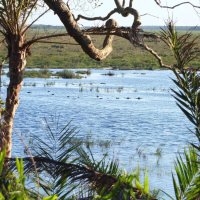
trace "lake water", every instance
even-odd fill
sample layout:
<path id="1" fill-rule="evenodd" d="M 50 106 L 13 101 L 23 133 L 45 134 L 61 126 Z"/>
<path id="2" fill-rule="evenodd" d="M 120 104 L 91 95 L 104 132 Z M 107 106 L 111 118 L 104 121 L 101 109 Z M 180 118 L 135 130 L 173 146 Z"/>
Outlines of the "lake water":
<path id="1" fill-rule="evenodd" d="M 149 178 L 150 176 L 151 189 L 156 188 L 160 188 L 173 195 L 173 189 L 171 175 L 173 168 L 173 163 L 178 153 L 183 151 L 183 148 L 194 138 L 188 129 L 191 125 L 182 113 L 177 107 L 175 102 L 171 95 L 170 89 L 175 87 L 170 77 L 174 77 L 170 71 L 147 71 L 141 70 L 113 71 L 114 76 L 104 76 L 109 70 L 97 70 L 93 69 L 90 76 L 80 79 L 62 79 L 52 78 L 48 79 L 26 78 L 20 96 L 20 105 L 16 115 L 14 128 L 13 149 L 13 155 L 19 155 L 23 154 L 23 147 L 19 135 L 21 134 L 26 138 L 33 133 L 41 137 L 45 138 L 45 132 L 43 128 L 43 119 L 50 116 L 60 115 L 60 126 L 72 120 L 72 125 L 77 126 L 79 130 L 78 137 L 84 140 L 89 137 L 94 141 L 94 144 L 106 144 L 104 145 L 93 145 L 92 149 L 97 158 L 105 152 L 108 151 L 111 156 L 119 159 L 120 165 L 128 171 L 132 170 L 139 165 L 143 169 L 148 168 Z M 2 78 L 3 87 L 1 89 L 2 96 L 5 96 L 7 79 L 4 75 Z"/>

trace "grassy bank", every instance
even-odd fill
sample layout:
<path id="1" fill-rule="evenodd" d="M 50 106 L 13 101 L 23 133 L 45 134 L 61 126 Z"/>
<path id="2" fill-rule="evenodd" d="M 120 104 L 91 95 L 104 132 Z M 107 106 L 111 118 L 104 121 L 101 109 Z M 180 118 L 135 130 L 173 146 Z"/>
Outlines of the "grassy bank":
<path id="1" fill-rule="evenodd" d="M 102 68 L 109 67 L 115 69 L 158 69 L 159 65 L 157 61 L 151 54 L 140 48 L 136 47 L 132 45 L 127 41 L 116 36 L 113 45 L 113 51 L 109 57 L 103 61 L 99 62 L 93 60 L 83 52 L 79 45 L 75 45 L 76 42 L 71 38 L 66 36 L 55 39 L 49 40 L 51 42 L 73 43 L 74 45 L 58 44 L 49 43 L 38 43 L 34 45 L 31 50 L 32 55 L 28 57 L 27 67 L 32 68 L 61 68 L 65 69 L 70 68 Z M 173 57 L 168 49 L 163 42 L 157 41 L 149 41 L 148 44 L 150 46 L 158 52 L 159 52 L 166 64 L 173 62 Z M 39 31 L 34 29 L 29 33 L 29 37 L 35 36 L 37 34 L 44 34 L 48 31 L 49 32 L 54 32 L 58 33 L 64 31 L 64 29 L 60 30 L 54 30 L 52 29 L 43 31 L 41 30 Z M 94 36 L 93 39 L 97 47 L 101 49 L 104 37 L 100 36 Z M 5 47 L 0 47 L 0 57 L 6 56 Z M 200 60 L 197 58 L 190 64 L 196 66 L 200 66 Z M 200 34 L 200 32 L 194 32 L 195 36 Z M 200 48 L 200 41 L 199 46 Z"/>

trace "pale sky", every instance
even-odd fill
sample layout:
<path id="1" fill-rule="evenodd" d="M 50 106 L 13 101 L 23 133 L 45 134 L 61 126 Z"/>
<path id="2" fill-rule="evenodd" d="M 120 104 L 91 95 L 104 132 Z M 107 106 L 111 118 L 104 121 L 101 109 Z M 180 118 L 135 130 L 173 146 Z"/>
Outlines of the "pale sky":
<path id="1" fill-rule="evenodd" d="M 134 0 L 134 8 L 139 11 L 140 15 L 145 15 L 141 17 L 142 25 L 163 25 L 169 16 L 173 18 L 177 25 L 184 26 L 200 26 L 200 10 L 195 10 L 189 5 L 184 5 L 173 10 L 159 8 L 153 0 Z M 78 8 L 77 5 L 74 13 L 75 15 L 80 13 L 90 17 L 99 16 L 105 16 L 111 10 L 115 7 L 114 0 L 101 0 L 104 4 L 98 8 L 94 9 L 89 5 L 84 4 L 84 7 L 82 3 L 88 0 L 76 0 L 78 3 Z M 57 16 L 50 12 L 37 22 L 37 24 L 60 25 L 62 25 Z M 120 26 L 128 26 L 132 24 L 133 17 L 125 18 L 118 15 L 111 16 L 118 21 Z M 179 3 L 184 0 L 162 0 L 162 4 L 170 6 Z M 101 22 L 96 21 L 91 23 L 92 22 L 84 21 L 83 20 L 79 23 L 87 26 L 90 25 L 94 25 L 96 26 L 101 25 Z M 190 0 L 189 2 L 194 3 L 192 4 L 200 5 L 200 0 Z"/>

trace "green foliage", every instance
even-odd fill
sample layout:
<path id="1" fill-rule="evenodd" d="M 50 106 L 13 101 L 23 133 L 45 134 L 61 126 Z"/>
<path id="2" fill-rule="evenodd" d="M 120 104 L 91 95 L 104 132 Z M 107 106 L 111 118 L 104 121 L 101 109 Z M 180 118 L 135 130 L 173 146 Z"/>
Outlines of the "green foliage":
<path id="1" fill-rule="evenodd" d="M 198 73 L 194 70 L 191 69 L 187 70 L 183 69 L 179 72 L 175 71 L 174 69 L 174 73 L 177 79 L 172 81 L 174 81 L 174 82 L 177 86 L 179 90 L 178 91 L 174 90 L 172 90 L 174 93 L 174 98 L 176 99 L 178 107 L 182 110 L 185 115 L 195 127 L 195 131 L 194 133 L 198 139 L 198 143 L 196 147 L 200 150 L 200 89 L 199 91 L 200 85 L 200 77 Z"/>
<path id="2" fill-rule="evenodd" d="M 16 173 L 10 169 L 9 168 L 9 161 L 5 158 L 6 154 L 5 148 L 0 154 L 0 200 L 29 200 L 34 199 L 51 200 L 55 200 L 57 199 L 57 195 L 42 198 L 38 193 L 38 195 L 33 193 L 26 188 L 26 177 L 24 173 L 24 163 L 22 159 L 20 159 L 16 158 L 16 163 L 15 161 L 16 169 Z"/>
<path id="3" fill-rule="evenodd" d="M 200 196 L 200 166 L 199 159 L 197 155 L 197 151 L 194 148 L 190 147 L 188 151 L 184 150 L 184 156 L 185 160 L 183 160 L 182 156 L 179 156 L 176 161 L 175 165 L 175 169 L 178 181 L 177 182 L 173 174 L 173 182 L 175 191 L 176 199 L 179 200 L 183 200 L 185 199 L 190 200 L 194 200 L 199 198 Z"/>
<path id="4" fill-rule="evenodd" d="M 22 200 L 28 200 L 29 198 L 28 192 L 27 191 L 25 187 L 25 178 L 24 174 L 23 161 L 18 159 L 16 159 L 17 172 L 18 176 L 15 176 L 14 173 L 11 172 L 7 169 L 8 165 L 7 161 L 5 160 L 6 152 L 4 149 L 1 153 L 0 151 L 0 195 L 1 199 L 6 199 L 13 200 L 11 199 Z"/>
<path id="5" fill-rule="evenodd" d="M 161 38 L 164 42 L 171 50 L 172 51 L 176 61 L 175 68 L 182 69 L 190 62 L 196 58 L 198 54 L 197 53 L 198 51 L 194 48 L 197 47 L 197 37 L 194 38 L 192 34 L 193 33 L 188 33 L 180 35 L 178 33 L 176 30 L 174 25 L 173 22 L 169 22 L 166 30 L 163 29 L 161 32 Z"/>
<path id="6" fill-rule="evenodd" d="M 136 171 L 130 174 L 124 173 L 120 174 L 117 179 L 116 183 L 112 186 L 111 191 L 107 194 L 102 193 L 105 192 L 105 188 L 101 194 L 95 197 L 95 199 L 110 200 L 118 200 L 118 199 L 122 200 L 126 200 L 147 199 L 154 199 L 151 196 L 149 189 L 149 182 L 147 172 L 145 172 L 144 185 L 140 182 L 140 172 L 139 167 Z"/>

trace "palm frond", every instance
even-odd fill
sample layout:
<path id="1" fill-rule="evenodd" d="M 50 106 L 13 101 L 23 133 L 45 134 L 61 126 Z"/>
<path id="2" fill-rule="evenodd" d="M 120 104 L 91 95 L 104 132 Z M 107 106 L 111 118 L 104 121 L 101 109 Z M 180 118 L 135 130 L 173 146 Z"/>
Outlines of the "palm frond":
<path id="1" fill-rule="evenodd" d="M 188 63 L 194 59 L 198 56 L 199 50 L 196 50 L 195 47 L 197 47 L 197 41 L 198 37 L 194 37 L 190 32 L 180 35 L 178 33 L 175 28 L 174 24 L 171 20 L 167 25 L 166 29 L 161 29 L 161 34 L 160 32 L 161 39 L 171 50 L 176 60 L 176 68 L 181 69 L 185 68 L 188 64 Z"/>
<path id="2" fill-rule="evenodd" d="M 178 90 L 172 89 L 173 95 L 176 101 L 178 106 L 189 120 L 194 126 L 195 130 L 193 132 L 198 140 L 197 144 L 193 143 L 189 150 L 184 152 L 184 159 L 181 155 L 177 158 L 175 166 L 176 176 L 172 175 L 175 194 L 177 200 L 195 200 L 200 199 L 200 169 L 199 156 L 198 154 L 200 150 L 200 77 L 196 69 L 188 68 L 187 64 L 197 56 L 199 52 L 196 48 L 197 37 L 195 37 L 190 33 L 179 35 L 176 30 L 173 23 L 171 21 L 168 25 L 166 30 L 163 29 L 161 33 L 161 38 L 168 46 L 172 51 L 176 61 L 172 70 L 175 76 L 175 79 L 172 79 L 178 88 Z"/>
<path id="3" fill-rule="evenodd" d="M 172 89 L 174 95 L 173 95 L 177 102 L 178 107 L 179 107 L 192 124 L 194 125 L 195 129 L 194 133 L 196 136 L 198 140 L 198 144 L 197 145 L 193 144 L 199 148 L 200 144 L 200 89 L 199 91 L 200 85 L 200 77 L 198 73 L 194 70 L 190 71 L 186 70 L 181 70 L 181 73 L 174 70 L 174 73 L 177 79 L 173 79 L 174 83 L 178 86 L 179 90 L 177 91 Z"/>
<path id="4" fill-rule="evenodd" d="M 178 88 L 178 90 L 172 90 L 174 94 L 173 96 L 177 102 L 178 106 L 189 120 L 195 127 L 195 134 L 198 140 L 198 144 L 193 144 L 198 150 L 200 147 L 200 77 L 196 68 L 196 70 L 192 68 L 188 68 L 188 63 L 195 58 L 198 54 L 199 50 L 196 49 L 197 45 L 196 40 L 197 42 L 197 37 L 195 37 L 190 33 L 181 34 L 179 35 L 175 28 L 173 22 L 169 22 L 166 29 L 162 29 L 161 34 L 161 38 L 170 48 L 173 53 L 176 60 L 176 65 L 175 63 L 172 70 L 176 78 L 177 79 L 172 79 Z"/>
<path id="5" fill-rule="evenodd" d="M 173 176 L 173 182 L 175 190 L 176 199 L 179 200 L 194 200 L 200 198 L 200 165 L 197 154 L 196 150 L 192 147 L 191 147 L 187 150 L 189 151 L 184 150 L 184 161 L 183 158 L 180 154 L 176 161 L 175 168 L 177 180 L 176 179 L 174 175 Z"/>

